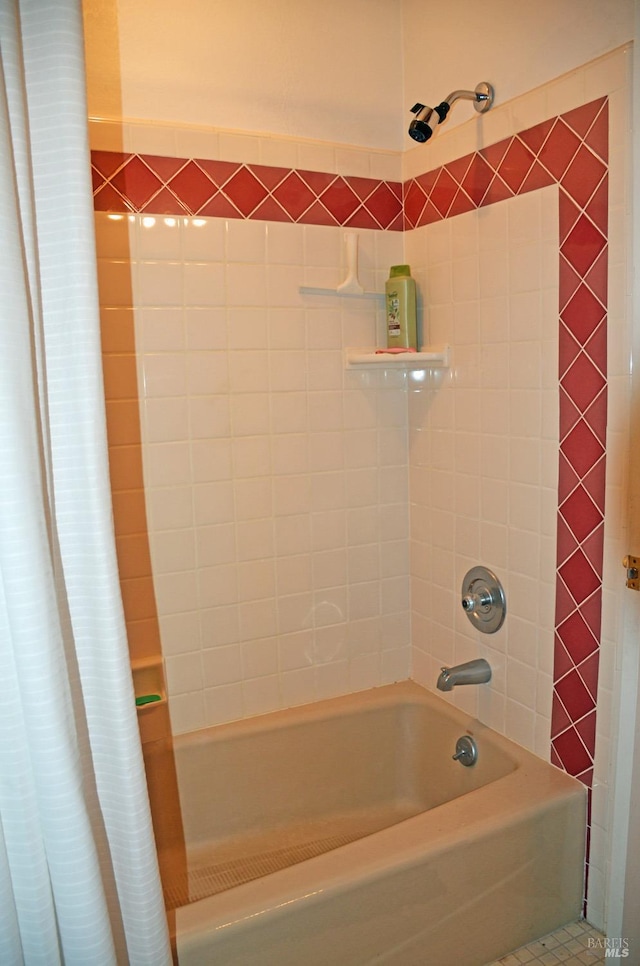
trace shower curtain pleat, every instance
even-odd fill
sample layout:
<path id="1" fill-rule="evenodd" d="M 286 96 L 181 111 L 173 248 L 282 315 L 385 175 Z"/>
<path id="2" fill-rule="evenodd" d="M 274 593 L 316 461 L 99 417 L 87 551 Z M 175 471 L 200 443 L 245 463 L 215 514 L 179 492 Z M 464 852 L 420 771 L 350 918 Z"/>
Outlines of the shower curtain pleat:
<path id="1" fill-rule="evenodd" d="M 82 23 L 79 0 L 0 0 L 0 501 L 0 964 L 97 966 L 116 963 L 160 965 L 171 960 L 141 752 L 120 595 L 110 503 L 84 79 Z"/>

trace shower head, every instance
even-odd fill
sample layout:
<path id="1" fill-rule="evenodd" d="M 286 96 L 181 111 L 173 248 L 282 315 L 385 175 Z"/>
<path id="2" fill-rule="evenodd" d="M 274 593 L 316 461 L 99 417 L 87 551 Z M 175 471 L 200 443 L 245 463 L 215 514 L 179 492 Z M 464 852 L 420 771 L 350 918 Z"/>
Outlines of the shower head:
<path id="1" fill-rule="evenodd" d="M 417 142 L 423 143 L 430 139 L 435 129 L 447 117 L 450 106 L 446 101 L 435 107 L 434 109 L 420 103 L 416 103 L 410 112 L 416 115 L 410 124 L 408 133 Z"/>
<path id="2" fill-rule="evenodd" d="M 473 100 L 475 110 L 480 113 L 488 111 L 492 105 L 494 97 L 494 92 L 492 86 L 485 82 L 480 82 L 473 91 L 463 90 L 454 91 L 442 102 L 434 108 L 432 108 L 417 102 L 410 112 L 416 115 L 410 124 L 408 133 L 415 141 L 423 143 L 430 139 L 438 125 L 444 121 L 448 114 L 452 104 L 459 99 Z"/>

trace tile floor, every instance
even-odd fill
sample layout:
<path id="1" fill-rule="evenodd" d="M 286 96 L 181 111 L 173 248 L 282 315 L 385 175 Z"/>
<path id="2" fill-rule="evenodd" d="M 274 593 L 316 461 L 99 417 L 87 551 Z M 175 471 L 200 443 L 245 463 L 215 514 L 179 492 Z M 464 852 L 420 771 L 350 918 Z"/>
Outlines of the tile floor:
<path id="1" fill-rule="evenodd" d="M 604 949 L 597 943 L 603 941 L 603 935 L 585 921 L 578 921 L 561 928 L 552 933 L 514 951 L 489 966 L 556 966 L 560 964 L 567 966 L 592 966 L 605 963 Z"/>

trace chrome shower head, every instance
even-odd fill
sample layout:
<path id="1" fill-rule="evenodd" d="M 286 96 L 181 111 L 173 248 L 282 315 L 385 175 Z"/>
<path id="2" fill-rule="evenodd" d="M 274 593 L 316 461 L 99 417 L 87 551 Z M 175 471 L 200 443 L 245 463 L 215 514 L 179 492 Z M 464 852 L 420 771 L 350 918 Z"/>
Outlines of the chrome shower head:
<path id="1" fill-rule="evenodd" d="M 417 102 L 410 112 L 416 115 L 410 124 L 408 133 L 415 141 L 423 143 L 430 139 L 439 124 L 443 122 L 448 115 L 451 105 L 458 99 L 473 100 L 475 110 L 480 113 L 488 111 L 492 105 L 494 97 L 494 92 L 492 86 L 486 82 L 480 82 L 473 91 L 461 90 L 454 91 L 442 102 L 434 108 L 432 108 Z"/>
<path id="2" fill-rule="evenodd" d="M 442 123 L 446 117 L 449 110 L 449 105 L 446 101 L 435 107 L 434 109 L 420 103 L 416 103 L 410 112 L 416 115 L 409 127 L 409 135 L 418 142 L 423 143 L 429 140 L 438 124 Z"/>

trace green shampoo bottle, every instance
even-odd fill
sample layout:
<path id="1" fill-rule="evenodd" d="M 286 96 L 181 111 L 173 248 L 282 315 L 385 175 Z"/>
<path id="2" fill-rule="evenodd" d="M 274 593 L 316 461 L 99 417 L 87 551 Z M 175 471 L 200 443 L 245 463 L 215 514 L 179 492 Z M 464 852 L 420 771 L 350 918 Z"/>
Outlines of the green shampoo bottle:
<path id="1" fill-rule="evenodd" d="M 387 331 L 387 348 L 403 348 L 417 350 L 416 295 L 415 281 L 411 276 L 410 266 L 406 265 L 398 265 L 390 267 L 390 275 L 385 284 Z"/>

